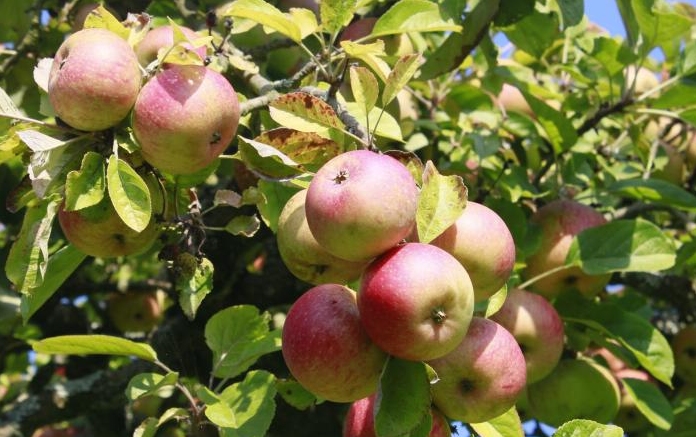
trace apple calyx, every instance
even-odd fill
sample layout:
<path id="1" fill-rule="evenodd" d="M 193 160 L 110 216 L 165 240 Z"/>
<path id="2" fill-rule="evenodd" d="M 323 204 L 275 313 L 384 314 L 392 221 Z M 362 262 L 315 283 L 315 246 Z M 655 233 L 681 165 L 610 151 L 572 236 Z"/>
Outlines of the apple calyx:
<path id="1" fill-rule="evenodd" d="M 435 307 L 431 312 L 431 318 L 435 323 L 439 325 L 444 323 L 447 317 L 447 315 L 442 307 Z"/>
<path id="2" fill-rule="evenodd" d="M 348 180 L 349 176 L 349 171 L 347 170 L 340 170 L 337 175 L 333 178 L 333 181 L 338 185 L 339 185 Z"/>

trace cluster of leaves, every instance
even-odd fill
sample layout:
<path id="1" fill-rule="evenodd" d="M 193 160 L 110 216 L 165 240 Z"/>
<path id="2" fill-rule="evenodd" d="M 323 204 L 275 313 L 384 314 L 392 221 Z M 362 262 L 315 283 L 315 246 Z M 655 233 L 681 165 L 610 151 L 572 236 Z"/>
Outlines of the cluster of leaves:
<path id="1" fill-rule="evenodd" d="M 692 36 L 696 12 L 684 4 L 670 6 L 660 0 L 616 0 L 628 34 L 624 40 L 595 28 L 586 20 L 582 1 L 485 0 L 321 1 L 316 9 L 280 9 L 262 0 L 200 1 L 193 10 L 180 3 L 155 0 L 123 12 L 146 11 L 154 24 L 177 23 L 206 28 L 208 36 L 194 43 L 209 45 L 208 67 L 224 72 L 239 93 L 243 117 L 238 137 L 217 163 L 192 176 L 173 177 L 143 164 L 128 125 L 97 133 L 76 132 L 54 121 L 45 93 L 46 69 L 38 60 L 51 56 L 69 28 L 71 2 L 65 7 L 37 1 L 36 8 L 56 12 L 47 21 L 13 10 L 1 15 L 0 40 L 14 42 L 0 53 L 0 127 L 0 187 L 8 212 L 0 211 L 0 254 L 8 280 L 0 281 L 0 335 L 10 340 L 0 350 L 1 387 L 12 389 L 0 398 L 19 411 L 22 389 L 51 384 L 28 381 L 35 368 L 50 369 L 66 355 L 107 355 L 110 367 L 128 367 L 131 356 L 154 366 L 129 378 L 125 394 L 129 404 L 152 396 L 173 400 L 133 428 L 138 436 L 150 436 L 175 424 L 202 434 L 209 423 L 222 435 L 269 436 L 279 415 L 323 408 L 320 400 L 303 390 L 278 362 L 280 320 L 289 303 L 308 286 L 287 277 L 272 246 L 280 209 L 295 191 L 306 187 L 314 173 L 325 161 L 349 149 L 366 148 L 390 153 L 407 163 L 422 187 L 417 222 L 420 241 L 430 241 L 457 218 L 468 197 L 488 204 L 503 217 L 513 233 L 520 263 L 507 287 L 526 285 L 517 273 L 538 242 L 528 218 L 538 204 L 557 197 L 571 197 L 600 209 L 612 221 L 582 233 L 574 242 L 565 267 L 579 266 L 588 274 L 612 273 L 621 291 L 587 303 L 568 295 L 554 302 L 566 325 L 568 353 L 580 353 L 592 346 L 607 346 L 631 364 L 645 368 L 660 384 L 660 391 L 638 385 L 628 390 L 658 435 L 689 429 L 694 400 L 672 398 L 676 381 L 668 337 L 696 315 L 691 279 L 696 272 L 696 241 L 691 223 L 696 213 L 694 163 L 676 180 L 664 176 L 670 162 L 664 144 L 670 142 L 684 156 L 696 126 L 696 44 Z M 56 209 L 63 200 L 74 210 L 98 203 L 107 193 L 120 216 L 136 231 L 155 217 L 164 230 L 162 239 L 146 253 L 121 259 L 92 261 L 65 241 L 55 223 Z M 427 435 L 420 423 L 429 400 L 427 368 L 421 364 L 390 360 L 383 374 L 377 423 L 382 435 Z M 170 304 L 164 323 L 153 333 L 127 338 L 112 332 L 103 310 L 107 291 L 164 288 Z M 176 367 L 158 348 L 157 331 L 185 337 L 189 329 L 201 331 L 193 354 L 204 350 L 208 356 L 200 374 Z M 107 27 L 135 43 L 142 34 L 142 14 L 120 22 L 103 8 L 88 19 L 87 26 Z M 515 409 L 485 424 L 467 424 L 481 436 L 523 436 Z M 519 89 L 532 112 L 506 111 L 495 98 L 507 84 Z M 361 15 L 378 17 L 370 33 L 357 40 L 341 40 L 342 30 Z M 629 65 L 663 72 L 664 80 L 644 91 L 625 71 Z M 620 435 L 618 428 L 573 420 L 557 431 L 555 435 L 589 435 L 592 429 Z M 186 37 L 177 31 L 174 49 L 160 55 L 158 62 L 200 63 L 185 50 Z M 72 307 L 88 320 L 83 325 L 57 328 L 52 317 L 60 306 Z M 503 290 L 478 310 L 484 315 L 494 314 L 506 296 Z M 659 288 L 664 278 L 680 278 L 683 288 L 666 293 Z M 389 44 L 404 37 L 412 49 L 397 53 Z M 505 35 L 512 49 L 496 47 L 494 35 Z M 665 58 L 659 63 L 648 55 L 656 48 Z M 44 379 L 59 383 L 65 377 L 57 373 Z M 278 411 L 286 403 L 297 409 L 290 413 Z M 39 354 L 30 362 L 28 348 Z"/>

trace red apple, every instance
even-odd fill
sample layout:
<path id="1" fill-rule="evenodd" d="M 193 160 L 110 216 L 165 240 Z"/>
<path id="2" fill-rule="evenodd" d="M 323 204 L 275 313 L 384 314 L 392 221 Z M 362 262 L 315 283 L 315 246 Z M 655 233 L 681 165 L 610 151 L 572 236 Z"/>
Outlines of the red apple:
<path id="1" fill-rule="evenodd" d="M 475 298 L 477 302 L 485 300 L 495 293 L 504 286 L 513 269 L 515 261 L 515 246 L 513 238 L 506 224 L 498 214 L 486 206 L 473 201 L 468 201 L 464 211 L 457 221 L 431 242 L 454 256 L 466 269 L 471 279 L 474 288 Z"/>
<path id="2" fill-rule="evenodd" d="M 148 65 L 157 58 L 159 50 L 163 48 L 170 47 L 174 44 L 174 31 L 172 25 L 165 25 L 149 30 L 135 48 L 135 52 L 141 65 L 144 67 Z M 191 41 L 196 40 L 200 36 L 193 30 L 184 26 L 178 26 L 182 33 Z M 206 56 L 206 46 L 194 47 L 186 43 L 187 48 L 194 51 L 204 60 Z"/>
<path id="3" fill-rule="evenodd" d="M 675 373 L 686 383 L 696 383 L 696 326 L 688 326 L 683 328 L 672 338 L 671 345 L 673 352 L 675 364 Z"/>
<path id="4" fill-rule="evenodd" d="M 321 246 L 336 257 L 352 261 L 367 261 L 387 251 L 409 235 L 414 226 L 419 194 L 414 178 L 404 165 L 390 156 L 365 150 L 356 150 L 343 153 L 326 162 L 317 172 L 309 185 L 305 206 L 307 222 L 312 233 Z"/>
<path id="5" fill-rule="evenodd" d="M 193 173 L 211 164 L 226 148 L 232 140 L 237 130 L 240 115 L 237 94 L 227 79 L 219 73 L 202 66 L 186 65 L 171 65 L 159 72 L 144 85 L 135 104 L 132 121 L 135 136 L 141 147 L 144 159 L 159 170 L 176 175 Z"/>
<path id="6" fill-rule="evenodd" d="M 374 412 L 376 395 L 370 396 L 353 402 L 349 408 L 344 421 L 342 437 L 377 437 L 374 425 L 375 410 Z M 427 437 L 451 437 L 451 432 L 449 423 L 445 417 L 435 408 L 431 408 L 430 412 L 432 420 L 431 430 Z"/>
<path id="7" fill-rule="evenodd" d="M 281 258 L 291 273 L 300 279 L 315 285 L 326 283 L 336 283 L 345 284 L 359 278 L 367 262 L 356 262 L 344 260 L 333 256 L 320 246 L 312 234 L 307 223 L 305 212 L 305 201 L 307 189 L 298 192 L 290 198 L 282 210 L 278 220 L 277 237 L 277 245 Z"/>
<path id="8" fill-rule="evenodd" d="M 291 373 L 301 385 L 317 396 L 326 400 L 337 402 L 351 402 L 368 396 L 376 392 L 380 375 L 387 358 L 386 354 L 371 341 L 361 324 L 354 292 L 345 286 L 334 284 L 323 284 L 309 290 L 299 297 L 291 307 L 283 324 L 282 339 L 282 354 Z"/>
<path id="9" fill-rule="evenodd" d="M 533 383 L 547 376 L 559 362 L 564 346 L 564 325 L 557 311 L 543 296 L 520 289 L 513 289 L 507 296 L 503 306 L 490 318 L 505 327 L 515 337 L 523 352 L 525 359 L 527 371 L 527 383 Z"/>
<path id="10" fill-rule="evenodd" d="M 107 129 L 117 124 L 127 116 L 134 104 L 140 89 L 142 76 L 136 55 L 128 43 L 113 32 L 99 28 L 87 28 L 71 34 L 61 45 L 55 55 L 49 75 L 48 88 L 48 97 L 57 116 L 71 127 L 86 131 L 95 131 Z"/>
<path id="11" fill-rule="evenodd" d="M 473 289 L 468 274 L 458 261 L 445 251 L 435 246 L 421 243 L 405 243 L 390 250 L 370 263 L 363 274 L 358 295 L 358 305 L 362 322 L 368 334 L 377 345 L 390 354 L 408 360 L 428 360 L 443 356 L 451 351 L 460 343 L 466 332 L 473 314 Z"/>
<path id="12" fill-rule="evenodd" d="M 499 324 L 489 319 L 474 316 L 466 335 L 456 348 L 445 356 L 428 362 L 439 378 L 432 386 L 433 404 L 449 418 L 469 423 L 485 422 L 505 412 L 515 404 L 526 386 L 526 373 L 524 355 L 512 334 Z"/>
<path id="13" fill-rule="evenodd" d="M 542 206 L 530 219 L 541 228 L 541 241 L 538 250 L 526 259 L 527 265 L 522 275 L 527 279 L 543 274 L 552 269 L 565 265 L 565 261 L 574 236 L 588 228 L 597 226 L 607 223 L 602 214 L 591 207 L 573 200 L 559 199 Z M 550 299 L 554 298 L 560 294 L 574 288 L 586 297 L 593 297 L 603 290 L 610 278 L 611 274 L 595 275 L 589 275 L 585 273 L 578 267 L 571 267 L 549 275 L 534 282 L 529 288 Z"/>

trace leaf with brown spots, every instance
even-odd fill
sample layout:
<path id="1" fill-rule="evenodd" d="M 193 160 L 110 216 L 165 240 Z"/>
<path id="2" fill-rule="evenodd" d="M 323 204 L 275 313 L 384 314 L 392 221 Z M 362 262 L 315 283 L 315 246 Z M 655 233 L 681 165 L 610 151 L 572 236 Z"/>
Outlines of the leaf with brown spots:
<path id="1" fill-rule="evenodd" d="M 334 141 L 322 137 L 315 133 L 309 132 L 303 132 L 288 128 L 281 127 L 267 131 L 255 138 L 256 141 L 272 146 L 276 149 L 290 158 L 295 162 L 304 166 L 311 170 L 316 170 L 322 165 L 330 159 L 342 153 L 343 147 Z"/>
<path id="2" fill-rule="evenodd" d="M 271 102 L 269 106 L 271 118 L 282 126 L 304 132 L 314 132 L 322 137 L 332 139 L 342 144 L 344 125 L 332 107 L 321 99 L 310 94 L 302 92 L 294 92 L 280 96 Z"/>

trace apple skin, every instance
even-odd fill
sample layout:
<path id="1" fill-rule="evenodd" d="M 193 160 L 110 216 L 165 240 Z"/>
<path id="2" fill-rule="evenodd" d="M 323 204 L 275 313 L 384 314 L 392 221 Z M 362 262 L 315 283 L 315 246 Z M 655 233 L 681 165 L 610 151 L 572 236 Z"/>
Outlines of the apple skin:
<path id="1" fill-rule="evenodd" d="M 322 284 L 309 289 L 297 299 L 288 312 L 282 327 L 282 354 L 291 373 L 299 383 L 316 396 L 332 402 L 352 402 L 376 392 L 379 380 L 387 355 L 371 341 L 361 324 L 354 292 L 347 287 L 337 284 Z"/>
<path id="2" fill-rule="evenodd" d="M 320 246 L 312 234 L 307 223 L 305 212 L 305 201 L 307 189 L 295 193 L 286 203 L 279 217 L 276 236 L 279 253 L 284 263 L 293 275 L 306 282 L 316 285 L 326 283 L 334 283 L 345 284 L 359 278 L 368 262 L 356 262 L 344 260 L 333 256 Z"/>
<path id="3" fill-rule="evenodd" d="M 145 35 L 142 40 L 138 43 L 134 49 L 140 64 L 145 67 L 157 58 L 160 49 L 166 47 L 171 47 L 174 43 L 174 32 L 171 24 L 150 29 Z M 195 40 L 200 37 L 195 31 L 190 28 L 183 26 L 178 27 L 186 37 L 191 41 Z M 206 58 L 207 50 L 205 46 L 195 48 L 189 44 L 186 44 L 187 48 L 193 50 L 199 55 L 202 60 Z"/>
<path id="4" fill-rule="evenodd" d="M 115 327 L 122 332 L 148 332 L 155 328 L 163 318 L 163 308 L 156 292 L 127 292 L 110 295 L 107 301 L 107 315 Z"/>
<path id="5" fill-rule="evenodd" d="M 591 207 L 570 199 L 557 199 L 539 208 L 531 218 L 532 222 L 538 224 L 541 229 L 541 239 L 540 246 L 535 253 L 527 257 L 526 266 L 522 273 L 525 279 L 532 278 L 554 268 L 564 265 L 573 237 L 585 229 L 605 224 L 606 221 L 602 215 Z M 530 290 L 552 299 L 568 290 L 575 289 L 586 297 L 593 297 L 603 290 L 612 274 L 594 275 L 585 274 L 579 267 L 572 267 L 555 273 L 538 280 L 529 286 Z"/>
<path id="6" fill-rule="evenodd" d="M 509 278 L 515 264 L 515 243 L 507 225 L 496 212 L 484 205 L 473 201 L 468 201 L 463 213 L 454 224 L 429 243 L 445 250 L 454 256 L 466 269 L 473 284 L 476 302 L 486 300 L 502 288 Z"/>
<path id="7" fill-rule="evenodd" d="M 55 55 L 49 75 L 48 88 L 48 96 L 55 113 L 60 119 L 73 128 L 85 131 L 97 131 L 109 128 L 117 124 L 128 115 L 136 100 L 141 86 L 142 75 L 135 53 L 126 41 L 114 33 L 101 28 L 87 28 L 71 34 L 61 45 Z"/>
<path id="8" fill-rule="evenodd" d="M 634 95 L 640 95 L 660 85 L 660 83 L 656 75 L 647 68 L 641 67 L 637 69 L 631 65 L 624 70 L 624 76 L 627 87 L 631 86 L 635 80 Z"/>
<path id="9" fill-rule="evenodd" d="M 620 400 L 620 391 L 617 381 L 608 369 L 589 359 L 573 359 L 569 358 L 561 360 L 552 372 L 545 378 L 535 383 L 528 385 L 527 392 L 531 415 L 544 423 L 557 427 L 571 419 L 586 419 L 605 424 L 610 423 L 615 418 L 619 408 Z"/>
<path id="10" fill-rule="evenodd" d="M 357 299 L 362 323 L 371 339 L 387 353 L 406 360 L 427 360 L 440 357 L 452 351 L 463 339 L 473 315 L 474 299 L 473 287 L 466 271 L 456 259 L 440 248 L 427 244 L 414 242 L 403 244 L 393 248 L 370 263 L 363 273 Z"/>
<path id="11" fill-rule="evenodd" d="M 227 79 L 219 73 L 202 66 L 188 65 L 170 65 L 159 72 L 144 85 L 136 101 L 133 112 L 132 123 L 135 137 L 141 146 L 141 151 L 144 159 L 159 170 L 176 175 L 190 174 L 202 169 L 212 163 L 226 148 L 232 140 L 237 130 L 240 112 L 237 94 Z"/>
<path id="12" fill-rule="evenodd" d="M 448 418 L 468 423 L 478 423 L 487 421 L 502 414 L 514 405 L 526 386 L 526 371 L 523 353 L 512 334 L 496 322 L 480 317 L 474 317 L 464 338 L 456 348 L 445 356 L 428 362 L 440 379 L 431 386 L 434 405 Z"/>
<path id="13" fill-rule="evenodd" d="M 503 305 L 491 318 L 509 331 L 515 338 L 522 350 L 525 358 L 528 384 L 541 380 L 553 370 L 560 360 L 564 345 L 564 325 L 557 311 L 546 298 L 535 293 L 519 289 L 514 289 L 509 292 Z"/>
<path id="14" fill-rule="evenodd" d="M 88 255 L 103 258 L 110 258 L 137 254 L 145 251 L 151 246 L 159 234 L 158 227 L 153 219 L 142 232 L 138 232 L 129 227 L 118 215 L 109 198 L 105 197 L 99 204 L 76 211 L 67 211 L 62 204 L 57 214 L 60 226 L 66 239 L 78 249 Z"/>
<path id="15" fill-rule="evenodd" d="M 696 326 L 686 326 L 680 330 L 671 340 L 671 345 L 673 352 L 675 364 L 675 372 L 685 383 L 690 384 L 696 383 Z"/>
<path id="16" fill-rule="evenodd" d="M 616 417 L 613 423 L 621 427 L 625 432 L 630 433 L 641 431 L 651 426 L 651 422 L 640 412 L 634 400 L 625 390 L 622 382 L 624 378 L 631 378 L 654 383 L 654 381 L 647 372 L 637 369 L 626 368 L 615 372 L 614 375 L 619 382 L 621 397 L 620 407 Z"/>
<path id="17" fill-rule="evenodd" d="M 534 118 L 536 116 L 519 89 L 512 85 L 504 83 L 499 94 L 495 97 L 495 103 L 503 108 L 508 112 L 512 111 L 524 114 Z"/>
<path id="18" fill-rule="evenodd" d="M 376 393 L 365 398 L 353 402 L 350 406 L 346 414 L 342 430 L 342 437 L 377 437 L 374 425 Z M 451 437 L 451 432 L 449 423 L 445 417 L 435 408 L 431 408 L 432 427 L 427 437 Z"/>
<path id="19" fill-rule="evenodd" d="M 592 357 L 601 364 L 606 364 L 606 366 L 611 372 L 615 374 L 620 371 L 624 369 L 628 368 L 627 364 L 608 349 L 605 347 L 601 347 L 592 350 L 587 354 Z"/>
<path id="20" fill-rule="evenodd" d="M 365 150 L 355 150 L 340 154 L 326 162 L 316 173 L 309 185 L 305 205 L 306 217 L 310 230 L 321 246 L 334 256 L 351 261 L 367 261 L 383 253 L 407 237 L 414 227 L 419 194 L 415 179 L 403 164 L 390 156 Z"/>

